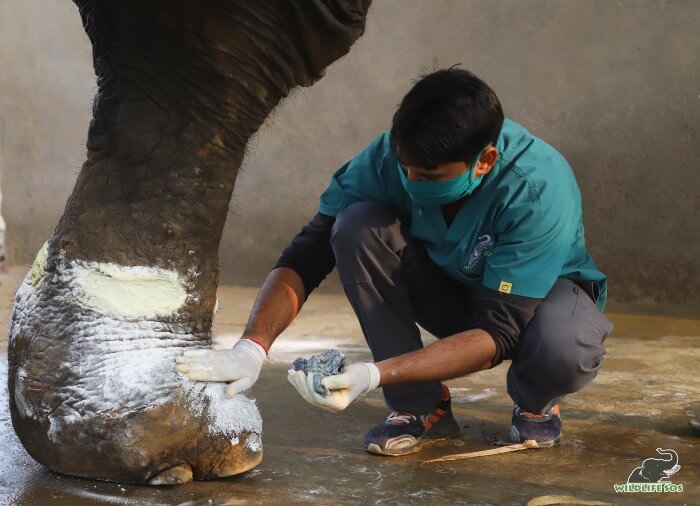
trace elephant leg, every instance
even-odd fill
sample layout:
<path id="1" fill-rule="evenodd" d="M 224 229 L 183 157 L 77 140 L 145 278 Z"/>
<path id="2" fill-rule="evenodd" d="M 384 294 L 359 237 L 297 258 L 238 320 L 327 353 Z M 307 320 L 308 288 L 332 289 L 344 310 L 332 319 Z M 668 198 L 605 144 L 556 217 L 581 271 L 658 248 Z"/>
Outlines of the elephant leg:
<path id="1" fill-rule="evenodd" d="M 87 156 L 58 225 L 16 294 L 10 326 L 8 378 L 13 426 L 23 445 L 36 460 L 62 473 L 99 479 L 163 484 L 227 476 L 244 471 L 260 463 L 262 423 L 255 402 L 242 395 L 227 400 L 224 383 L 193 383 L 174 371 L 175 359 L 185 351 L 209 348 L 219 272 L 218 249 L 236 179 L 248 141 L 275 107 L 296 85 L 308 86 L 320 78 L 325 67 L 344 54 L 363 32 L 370 0 L 223 0 L 208 2 L 145 0 L 74 0 L 92 46 L 97 88 L 87 140 Z"/>

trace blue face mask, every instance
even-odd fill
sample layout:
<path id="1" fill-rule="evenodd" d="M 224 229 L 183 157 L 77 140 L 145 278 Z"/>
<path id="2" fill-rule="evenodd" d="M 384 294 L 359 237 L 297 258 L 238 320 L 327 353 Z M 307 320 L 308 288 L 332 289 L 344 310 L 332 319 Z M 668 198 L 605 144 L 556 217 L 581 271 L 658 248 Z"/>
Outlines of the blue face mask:
<path id="1" fill-rule="evenodd" d="M 420 206 L 436 206 L 451 203 L 471 194 L 479 185 L 483 179 L 483 175 L 473 180 L 473 172 L 481 156 L 480 152 L 471 167 L 463 173 L 453 178 L 446 180 L 434 182 L 418 181 L 409 181 L 401 165 L 397 164 L 402 184 L 413 201 Z"/>

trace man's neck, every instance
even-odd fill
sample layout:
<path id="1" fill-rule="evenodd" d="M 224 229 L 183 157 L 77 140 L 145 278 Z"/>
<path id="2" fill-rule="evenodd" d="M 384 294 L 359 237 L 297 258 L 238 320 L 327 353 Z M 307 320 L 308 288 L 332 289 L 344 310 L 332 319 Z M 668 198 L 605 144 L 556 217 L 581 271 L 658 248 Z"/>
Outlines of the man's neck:
<path id="1" fill-rule="evenodd" d="M 441 206 L 441 210 L 446 223 L 448 227 L 451 225 L 459 210 L 467 197 L 464 197 L 456 201 L 448 204 L 446 204 Z"/>

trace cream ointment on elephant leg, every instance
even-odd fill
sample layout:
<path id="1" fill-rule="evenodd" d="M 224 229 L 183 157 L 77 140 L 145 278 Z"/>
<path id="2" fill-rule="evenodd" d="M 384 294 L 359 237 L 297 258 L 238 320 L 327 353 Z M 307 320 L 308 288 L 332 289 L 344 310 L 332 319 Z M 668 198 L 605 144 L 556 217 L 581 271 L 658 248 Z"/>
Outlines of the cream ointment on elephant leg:
<path id="1" fill-rule="evenodd" d="M 17 408 L 16 430 L 32 455 L 52 446 L 47 466 L 80 476 L 111 479 L 117 464 L 124 480 L 165 484 L 237 474 L 257 465 L 262 458 L 261 419 L 254 402 L 241 394 L 230 400 L 224 395 L 225 383 L 193 383 L 174 371 L 175 359 L 185 350 L 209 348 L 210 334 L 177 321 L 174 316 L 186 300 L 189 281 L 166 269 L 61 260 L 52 273 L 44 271 L 45 253 L 41 252 L 16 294 L 10 333 L 10 350 L 17 358 L 10 371 L 11 400 Z M 99 461 L 111 461 L 109 474 L 101 474 Z"/>
<path id="2" fill-rule="evenodd" d="M 210 348 L 219 272 L 219 245 L 237 176 L 249 140 L 273 109 L 297 86 L 309 86 L 321 78 L 326 67 L 346 53 L 363 32 L 370 0 L 217 0 L 74 0 L 92 47 L 97 86 L 86 144 L 87 155 L 59 223 L 17 292 L 11 322 L 8 359 L 10 406 L 14 430 L 32 458 L 56 471 L 84 477 L 165 485 L 232 475 L 256 466 L 262 457 L 261 419 L 255 403 L 241 394 L 227 400 L 224 383 L 194 383 L 175 371 L 176 359 L 186 351 Z"/>

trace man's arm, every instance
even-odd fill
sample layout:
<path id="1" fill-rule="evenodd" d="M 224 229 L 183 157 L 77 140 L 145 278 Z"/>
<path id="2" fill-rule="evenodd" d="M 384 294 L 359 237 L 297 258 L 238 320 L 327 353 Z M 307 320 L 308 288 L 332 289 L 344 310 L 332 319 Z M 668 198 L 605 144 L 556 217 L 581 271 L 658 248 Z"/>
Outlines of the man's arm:
<path id="1" fill-rule="evenodd" d="M 334 411 L 343 410 L 360 395 L 380 386 L 403 383 L 426 382 L 453 378 L 490 367 L 496 352 L 495 342 L 487 332 L 479 329 L 472 329 L 443 339 L 425 348 L 409 353 L 375 363 L 353 363 L 346 367 L 340 374 L 323 378 L 320 382 L 330 390 L 329 396 L 323 396 L 314 391 L 313 374 L 305 375 L 303 371 L 289 371 L 288 380 L 306 401 L 316 406 Z"/>
<path id="2" fill-rule="evenodd" d="M 475 286 L 472 297 L 473 305 L 467 330 L 445 338 L 429 346 L 414 352 L 383 361 L 377 364 L 381 374 L 381 385 L 409 382 L 439 381 L 457 377 L 493 367 L 509 356 L 534 314 L 542 299 L 503 293 L 481 286 Z"/>
<path id="3" fill-rule="evenodd" d="M 335 266 L 335 258 L 330 245 L 331 231 L 335 218 L 317 212 L 311 221 L 305 225 L 282 253 L 278 261 L 267 277 L 257 297 L 242 337 L 261 341 L 268 349 L 274 341 L 293 321 L 311 292 L 315 289 Z"/>
<path id="4" fill-rule="evenodd" d="M 268 275 L 258 294 L 242 337 L 244 339 L 253 339 L 261 342 L 268 350 L 274 341 L 291 323 L 299 312 L 306 298 L 304 283 L 298 273 L 288 267 L 276 267 Z"/>
<path id="5" fill-rule="evenodd" d="M 505 294 L 480 286 L 475 288 L 471 320 L 467 324 L 468 330 L 447 337 L 422 349 L 378 362 L 352 364 L 338 375 L 325 378 L 321 382 L 332 391 L 328 398 L 316 394 L 313 389 L 312 378 L 303 377 L 303 373 L 290 372 L 288 379 L 309 403 L 331 410 L 343 410 L 359 395 L 380 386 L 405 383 L 415 383 L 446 380 L 493 367 L 506 358 L 517 343 L 519 337 L 531 319 L 541 299 Z"/>
<path id="6" fill-rule="evenodd" d="M 480 329 L 471 329 L 442 339 L 424 348 L 375 363 L 380 373 L 380 386 L 404 383 L 414 383 L 447 380 L 490 368 L 497 351 L 495 342 L 489 333 Z"/>
<path id="7" fill-rule="evenodd" d="M 242 337 L 231 349 L 187 352 L 176 360 L 176 370 L 184 374 L 192 381 L 213 381 L 230 382 L 226 390 L 227 396 L 232 397 L 249 388 L 256 382 L 270 346 L 279 334 L 284 331 L 297 315 L 309 294 L 335 266 L 335 260 L 330 244 L 330 235 L 334 217 L 317 214 L 292 241 L 269 274 L 259 292 Z"/>

